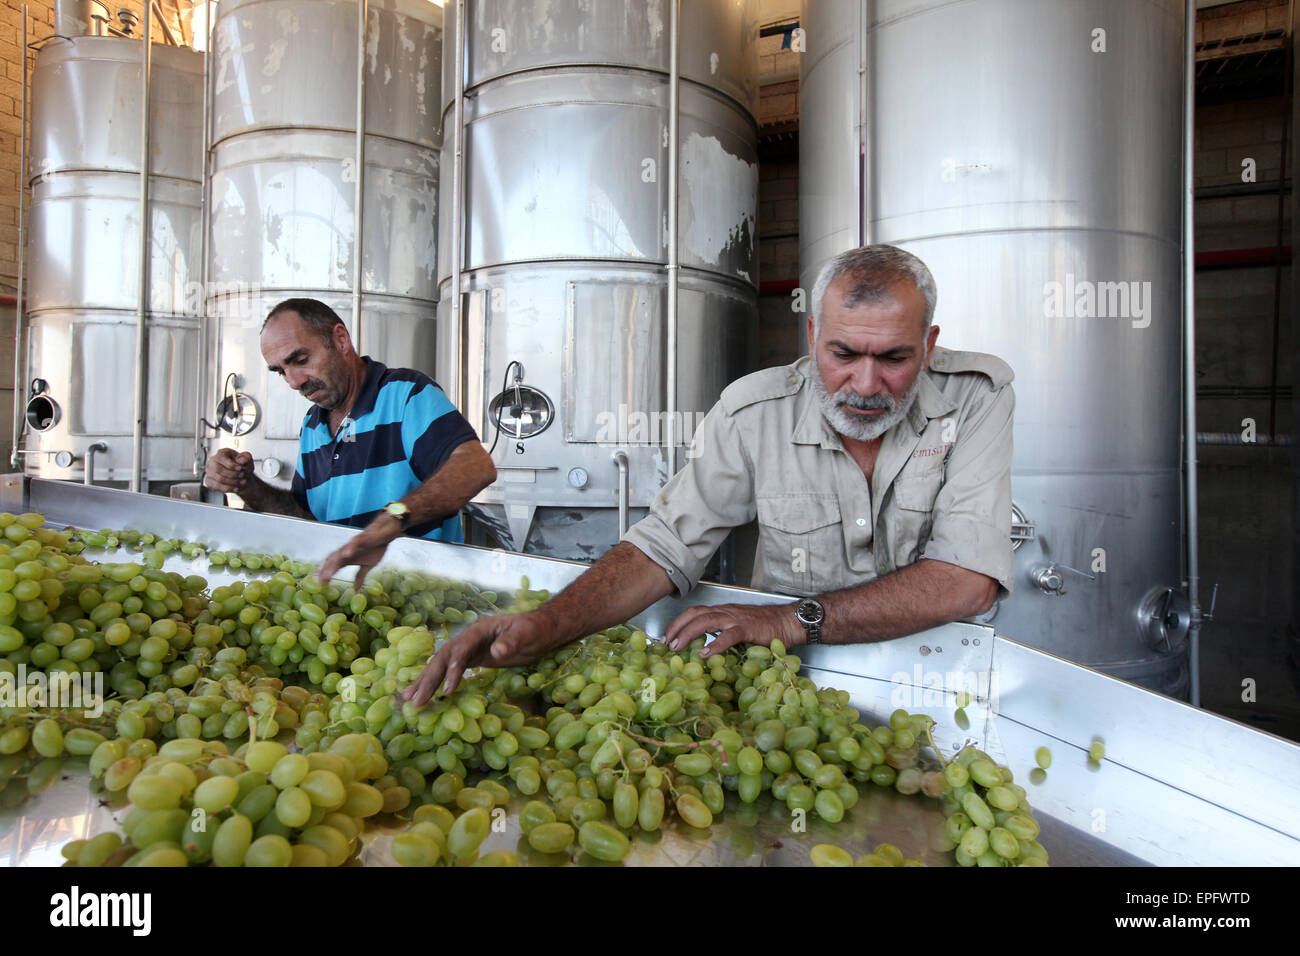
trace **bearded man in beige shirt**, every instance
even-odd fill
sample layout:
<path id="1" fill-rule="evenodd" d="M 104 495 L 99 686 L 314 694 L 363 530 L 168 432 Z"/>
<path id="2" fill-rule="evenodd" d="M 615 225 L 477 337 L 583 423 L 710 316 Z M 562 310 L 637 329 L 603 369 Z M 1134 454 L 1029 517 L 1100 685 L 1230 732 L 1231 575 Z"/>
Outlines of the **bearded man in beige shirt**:
<path id="1" fill-rule="evenodd" d="M 807 327 L 810 355 L 788 366 L 762 370 L 730 384 L 697 431 L 692 459 L 658 494 L 647 517 L 567 588 L 531 613 L 478 619 L 439 651 L 403 696 L 422 705 L 444 681 L 449 694 L 468 667 L 525 665 L 572 640 L 625 621 L 672 592 L 687 595 L 729 530 L 757 518 L 760 533 L 752 586 L 805 599 L 791 604 L 697 606 L 680 613 L 664 635 L 674 651 L 705 632 L 717 635 L 701 655 L 706 657 L 738 644 L 846 644 L 887 640 L 983 613 L 1012 589 L 1010 468 L 1014 403 L 1011 369 L 995 356 L 936 348 L 935 284 L 924 262 L 897 247 L 876 245 L 845 252 L 827 265 L 814 288 Z"/>

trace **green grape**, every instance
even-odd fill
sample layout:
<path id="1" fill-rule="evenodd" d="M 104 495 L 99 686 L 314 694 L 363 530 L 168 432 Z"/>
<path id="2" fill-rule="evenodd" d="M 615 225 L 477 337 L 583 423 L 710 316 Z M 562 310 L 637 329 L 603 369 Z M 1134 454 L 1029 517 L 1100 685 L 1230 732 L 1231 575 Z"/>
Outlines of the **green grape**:
<path id="1" fill-rule="evenodd" d="M 1050 767 L 1052 760 L 1052 755 L 1050 749 L 1045 746 L 1041 746 L 1036 750 L 1035 759 L 1038 767 L 1045 771 Z"/>
<path id="2" fill-rule="evenodd" d="M 693 827 L 701 829 L 709 827 L 713 821 L 713 815 L 709 808 L 702 799 L 689 793 L 682 793 L 675 802 L 677 812 L 684 822 Z M 803 809 L 811 809 L 812 805 L 811 791 L 809 791 L 808 806 Z"/>
<path id="3" fill-rule="evenodd" d="M 617 862 L 623 860 L 630 851 L 630 844 L 626 836 L 610 825 L 596 821 L 583 823 L 578 832 L 578 840 L 583 849 L 596 858 L 609 862 Z"/>
<path id="4" fill-rule="evenodd" d="M 63 753 L 65 742 L 62 730 L 58 722 L 49 717 L 38 722 L 31 732 L 30 739 L 31 746 L 42 756 L 48 758 L 60 757 Z"/>
<path id="5" fill-rule="evenodd" d="M 574 828 L 569 823 L 551 822 L 536 825 L 527 834 L 528 843 L 531 848 L 542 853 L 561 853 L 571 846 L 575 838 Z"/>
<path id="6" fill-rule="evenodd" d="M 989 832 L 989 846 L 999 856 L 1005 859 L 1014 859 L 1020 854 L 1019 844 L 1016 837 L 1007 829 L 1001 827 L 997 827 Z"/>
<path id="7" fill-rule="evenodd" d="M 637 822 L 641 829 L 650 832 L 658 830 L 661 824 L 665 809 L 665 799 L 662 789 L 652 788 L 643 791 L 639 797 L 638 818 Z"/>
<path id="8" fill-rule="evenodd" d="M 850 867 L 854 865 L 854 860 L 851 854 L 840 847 L 828 844 L 816 844 L 811 851 L 811 860 L 815 866 L 844 867 Z"/>
<path id="9" fill-rule="evenodd" d="M 974 858 L 981 856 L 987 849 L 989 845 L 989 838 L 988 831 L 980 826 L 973 826 L 964 833 L 960 842 L 960 849 L 967 855 Z"/>
<path id="10" fill-rule="evenodd" d="M 1089 748 L 1089 759 L 1095 762 L 1100 762 L 1105 756 L 1106 752 L 1104 742 L 1101 738 L 1097 737 L 1092 742 Z"/>
<path id="11" fill-rule="evenodd" d="M 253 837 L 253 823 L 246 817 L 236 814 L 221 823 L 214 840 L 212 848 L 212 858 L 214 865 L 221 867 L 235 867 L 242 866 Z"/>
<path id="12" fill-rule="evenodd" d="M 962 798 L 961 802 L 963 808 L 975 825 L 986 830 L 990 830 L 996 825 L 993 813 L 982 798 L 974 793 L 969 793 Z"/>
<path id="13" fill-rule="evenodd" d="M 978 758 L 973 760 L 967 769 L 974 780 L 982 786 L 987 787 L 997 786 L 1003 783 L 1000 771 L 997 766 L 985 758 Z"/>
<path id="14" fill-rule="evenodd" d="M 491 819 L 487 809 L 480 807 L 468 810 L 458 818 L 447 835 L 447 845 L 456 859 L 465 860 L 475 854 L 490 830 Z"/>

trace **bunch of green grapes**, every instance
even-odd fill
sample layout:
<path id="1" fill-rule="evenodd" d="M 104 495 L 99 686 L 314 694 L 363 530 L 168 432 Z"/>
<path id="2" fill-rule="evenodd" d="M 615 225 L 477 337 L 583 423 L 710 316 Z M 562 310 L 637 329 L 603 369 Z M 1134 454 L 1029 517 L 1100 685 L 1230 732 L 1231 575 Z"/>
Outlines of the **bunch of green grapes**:
<path id="1" fill-rule="evenodd" d="M 259 675 L 255 670 L 241 672 L 240 677 L 202 678 L 191 688 L 152 692 L 137 701 L 112 701 L 106 711 L 114 719 L 113 739 L 105 740 L 92 751 L 90 765 L 92 777 L 103 780 L 104 788 L 113 793 L 130 784 L 131 771 L 138 770 L 143 757 L 137 744 L 143 742 L 145 752 L 159 740 L 181 739 L 237 741 L 245 738 L 274 739 L 283 730 L 294 730 L 304 718 L 325 711 L 326 699 L 299 686 L 284 686 L 280 680 Z"/>
<path id="2" fill-rule="evenodd" d="M 187 558 L 194 558 L 205 552 L 206 548 L 202 543 L 183 541 L 177 538 L 165 538 L 150 532 L 143 532 L 132 529 L 119 530 L 104 528 L 98 531 L 80 530 L 73 531 L 73 539 L 81 545 L 84 550 L 97 551 L 114 551 L 120 548 L 143 555 L 149 567 L 160 568 L 171 554 L 178 553 Z"/>
<path id="3" fill-rule="evenodd" d="M 851 853 L 841 847 L 831 844 L 818 844 L 811 848 L 810 858 L 815 866 L 828 867 L 925 867 L 924 862 L 916 858 L 906 858 L 897 846 L 886 843 L 877 845 L 871 854 L 860 856 L 855 860 Z"/>
<path id="4" fill-rule="evenodd" d="M 66 534 L 44 527 L 45 517 L 38 513 L 27 513 L 16 515 L 5 512 L 0 514 L 0 553 L 7 549 L 26 544 L 30 541 L 39 548 L 44 547 L 53 547 L 66 552 L 74 553 L 81 548 Z"/>
<path id="5" fill-rule="evenodd" d="M 479 671 L 448 696 L 421 710 L 394 705 L 391 691 L 415 676 L 432 640 L 427 631 L 389 632 L 391 644 L 369 661 L 354 661 L 352 678 L 364 688 L 355 700 L 331 705 L 331 723 L 374 733 L 388 742 L 390 759 L 414 759 L 416 771 L 441 771 L 420 798 L 466 811 L 502 805 L 510 793 L 490 776 L 504 774 L 529 801 L 521 818 L 529 849 L 544 854 L 562 853 L 576 844 L 598 859 L 621 861 L 630 851 L 629 833 L 656 830 L 673 814 L 692 827 L 707 828 L 726 806 L 726 790 L 736 791 L 742 803 L 752 803 L 766 790 L 793 811 L 814 812 L 835 823 L 858 801 L 857 780 L 918 792 L 923 774 L 917 767 L 922 734 L 928 734 L 929 720 L 897 712 L 893 727 L 866 728 L 839 691 L 820 691 L 798 672 L 798 659 L 777 645 L 700 659 L 701 639 L 680 656 L 621 626 L 551 654 L 531 670 Z M 526 715 L 509 700 L 533 690 L 552 705 L 543 717 Z M 487 779 L 472 772 L 485 764 Z"/>
<path id="6" fill-rule="evenodd" d="M 106 740 L 111 730 L 111 720 L 102 716 L 98 719 L 88 718 L 83 710 L 27 706 L 29 707 L 0 709 L 0 807 L 10 809 L 20 804 L 28 797 L 42 793 L 57 780 L 68 756 L 87 756 Z M 85 701 L 87 707 L 93 710 L 93 701 Z"/>
<path id="7" fill-rule="evenodd" d="M 124 789 L 131 806 L 122 823 L 123 834 L 112 831 L 66 844 L 62 854 L 72 866 L 339 866 L 351 858 L 366 819 L 384 810 L 384 796 L 371 782 L 385 775 L 387 764 L 378 741 L 365 735 L 347 735 L 337 740 L 329 751 L 306 755 L 289 752 L 283 744 L 269 740 L 247 743 L 231 754 L 222 741 L 172 740 L 141 761 Z"/>
<path id="8" fill-rule="evenodd" d="M 478 851 L 491 829 L 491 816 L 488 809 L 481 807 L 468 809 L 458 817 L 439 804 L 425 804 L 414 811 L 411 825 L 405 832 L 393 838 L 390 848 L 394 860 L 403 866 L 424 867 L 440 865 L 514 867 L 520 865 L 516 853 L 506 850 L 493 851 L 480 857 Z"/>
<path id="9" fill-rule="evenodd" d="M 920 790 L 919 750 L 929 728 L 929 718 L 895 712 L 888 727 L 869 728 L 859 722 L 845 692 L 818 688 L 798 673 L 801 661 L 778 642 L 701 659 L 702 638 L 677 655 L 636 631 L 624 640 L 607 632 L 581 649 L 563 649 L 527 679 L 569 715 L 555 714 L 548 724 L 559 750 L 597 742 L 609 727 L 629 734 L 661 764 L 669 763 L 680 774 L 736 792 L 743 803 L 753 803 L 764 790 L 793 810 L 811 811 L 834 824 L 858 801 L 857 783 L 872 782 L 911 794 Z M 628 741 L 616 736 L 617 748 L 608 745 L 599 763 L 606 763 L 628 749 Z M 712 805 L 718 803 L 718 789 L 708 787 Z"/>
<path id="10" fill-rule="evenodd" d="M 281 554 L 270 554 L 236 551 L 213 551 L 207 554 L 210 567 L 221 567 L 234 571 L 244 571 L 251 574 L 270 571 L 282 571 L 296 578 L 306 577 L 315 570 L 313 565 L 294 561 Z"/>
<path id="11" fill-rule="evenodd" d="M 1037 840 L 1039 826 L 1032 814 L 1025 789 L 1014 783 L 1013 775 L 1009 768 L 998 765 L 985 754 L 972 746 L 966 746 L 945 766 L 943 774 L 947 787 L 940 802 L 945 816 L 945 833 L 954 846 L 957 863 L 963 866 L 1043 866 L 1048 864 L 1048 854 Z"/>
<path id="12" fill-rule="evenodd" d="M 238 626 L 231 637 L 234 643 L 247 646 L 252 660 L 280 676 L 303 673 L 312 685 L 319 687 L 329 673 L 344 669 L 361 653 L 362 627 L 338 606 L 345 593 L 335 585 L 324 586 L 313 576 L 297 579 L 283 570 L 266 581 L 240 582 L 213 592 L 214 603 L 221 597 L 220 617 L 237 616 Z"/>
<path id="13" fill-rule="evenodd" d="M 0 614 L 0 669 L 15 674 L 19 665 L 48 674 L 105 672 L 112 689 L 123 696 L 137 697 L 149 690 L 170 687 L 173 679 L 164 670 L 194 641 L 190 620 L 203 605 L 204 580 L 131 564 L 89 564 L 49 549 L 37 559 L 20 561 L 12 568 L 0 568 L 0 612 L 12 609 L 12 614 Z M 0 559 L 14 560 L 14 551 Z"/>

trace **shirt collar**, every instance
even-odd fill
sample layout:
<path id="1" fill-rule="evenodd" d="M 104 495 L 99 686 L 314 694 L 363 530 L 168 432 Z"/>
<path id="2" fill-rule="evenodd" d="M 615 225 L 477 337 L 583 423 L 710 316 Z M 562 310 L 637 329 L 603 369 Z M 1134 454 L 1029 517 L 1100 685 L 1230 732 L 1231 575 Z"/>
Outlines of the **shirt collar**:
<path id="1" fill-rule="evenodd" d="M 797 444 L 813 444 L 830 449 L 844 449 L 840 437 L 823 415 L 812 385 L 811 377 L 817 373 L 810 356 L 802 356 L 793 366 L 794 371 L 803 378 L 804 384 L 799 393 L 802 406 L 791 434 L 791 440 Z M 929 420 L 940 418 L 956 409 L 956 403 L 940 389 L 927 368 L 921 371 L 915 400 L 904 421 L 893 427 L 899 428 L 905 425 L 918 435 L 923 432 Z"/>

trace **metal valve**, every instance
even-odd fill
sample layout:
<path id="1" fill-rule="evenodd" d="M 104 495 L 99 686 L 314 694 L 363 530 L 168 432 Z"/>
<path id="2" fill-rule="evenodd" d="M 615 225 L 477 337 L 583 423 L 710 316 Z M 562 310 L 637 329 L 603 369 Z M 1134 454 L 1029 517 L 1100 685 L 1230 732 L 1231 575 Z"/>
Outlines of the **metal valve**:
<path id="1" fill-rule="evenodd" d="M 1181 650 L 1190 630 L 1193 617 L 1193 609 L 1188 598 L 1182 591 L 1172 587 L 1156 587 L 1147 593 L 1138 607 L 1138 624 L 1149 648 L 1171 654 Z"/>
<path id="2" fill-rule="evenodd" d="M 1047 566 L 1034 568 L 1028 573 L 1032 583 L 1046 593 L 1055 596 L 1061 596 L 1066 593 L 1064 576 L 1061 571 L 1069 571 L 1091 580 L 1096 580 L 1096 576 L 1065 565 L 1059 565 L 1054 562 Z"/>

